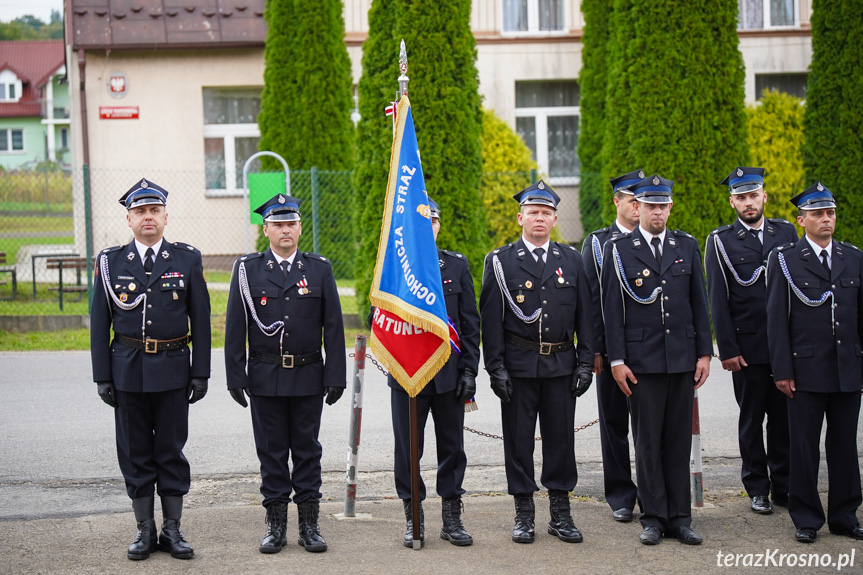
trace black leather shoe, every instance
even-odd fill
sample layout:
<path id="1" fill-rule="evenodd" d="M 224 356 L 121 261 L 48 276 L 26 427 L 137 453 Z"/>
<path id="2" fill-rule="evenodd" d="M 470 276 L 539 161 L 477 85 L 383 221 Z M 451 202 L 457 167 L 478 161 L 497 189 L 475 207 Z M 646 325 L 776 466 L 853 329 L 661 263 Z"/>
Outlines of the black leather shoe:
<path id="1" fill-rule="evenodd" d="M 299 529 L 298 544 L 304 548 L 307 552 L 325 552 L 328 546 L 319 529 L 319 501 L 316 497 L 312 499 L 303 501 L 297 504 L 298 508 L 298 523 Z"/>
<path id="2" fill-rule="evenodd" d="M 266 554 L 271 554 L 280 552 L 287 544 L 286 530 L 287 526 L 287 504 L 282 502 L 268 504 L 266 518 L 267 529 L 265 535 L 260 544 L 259 551 Z"/>
<path id="3" fill-rule="evenodd" d="M 751 508 L 754 513 L 766 515 L 774 513 L 767 494 L 762 494 L 760 495 L 756 495 L 751 498 Z"/>
<path id="4" fill-rule="evenodd" d="M 788 508 L 789 498 L 787 493 L 774 493 L 772 496 L 772 501 L 773 505 L 784 507 Z"/>
<path id="5" fill-rule="evenodd" d="M 631 522 L 633 519 L 633 510 L 626 508 L 621 508 L 613 511 L 613 520 L 624 523 Z"/>
<path id="6" fill-rule="evenodd" d="M 183 534 L 180 529 L 180 522 L 183 504 L 183 500 L 182 496 L 161 496 L 161 500 L 163 513 L 163 523 L 161 532 L 159 536 L 159 550 L 170 553 L 172 557 L 179 559 L 191 559 L 194 555 L 194 551 L 185 539 Z"/>
<path id="7" fill-rule="evenodd" d="M 571 515 L 571 509 L 568 491 L 558 490 L 549 490 L 549 498 L 551 519 L 548 525 L 548 533 L 567 543 L 579 543 L 583 541 L 583 536 L 575 525 Z"/>
<path id="8" fill-rule="evenodd" d="M 679 526 L 674 532 L 675 535 L 680 543 L 688 545 L 700 545 L 703 541 L 702 537 L 697 534 L 690 528 L 686 526 Z"/>
<path id="9" fill-rule="evenodd" d="M 645 545 L 657 545 L 661 542 L 662 534 L 661 530 L 657 527 L 649 526 L 645 527 L 639 537 L 640 542 Z"/>
<path id="10" fill-rule="evenodd" d="M 835 530 L 831 528 L 830 531 L 833 534 L 846 536 L 856 540 L 863 540 L 863 528 L 859 524 L 849 528 L 843 529 L 839 529 Z"/>
<path id="11" fill-rule="evenodd" d="M 463 505 L 460 495 L 452 498 L 442 499 L 442 519 L 443 523 L 440 535 L 441 539 L 447 540 L 452 544 L 456 546 L 470 546 L 473 542 L 471 535 L 465 530 L 461 517 L 461 513 Z"/>
<path id="12" fill-rule="evenodd" d="M 150 497 L 133 499 L 132 503 L 137 523 L 137 532 L 136 537 L 132 544 L 128 547 L 127 554 L 127 558 L 131 560 L 146 560 L 153 552 L 157 551 L 157 531 L 154 519 L 154 497 Z"/>
<path id="13" fill-rule="evenodd" d="M 810 528 L 801 528 L 796 529 L 795 538 L 798 542 L 807 543 L 814 543 L 817 537 L 817 530 Z"/>
<path id="14" fill-rule="evenodd" d="M 403 539 L 403 545 L 408 548 L 413 548 L 413 505 L 411 499 L 406 499 L 402 501 L 406 520 L 405 533 Z M 424 510 L 421 501 L 419 508 L 420 514 L 419 533 L 420 531 L 420 547 L 424 548 Z"/>
<path id="15" fill-rule="evenodd" d="M 519 543 L 533 543 L 535 539 L 535 504 L 532 494 L 525 496 L 515 496 L 515 503 L 516 513 L 512 535 L 512 541 Z"/>

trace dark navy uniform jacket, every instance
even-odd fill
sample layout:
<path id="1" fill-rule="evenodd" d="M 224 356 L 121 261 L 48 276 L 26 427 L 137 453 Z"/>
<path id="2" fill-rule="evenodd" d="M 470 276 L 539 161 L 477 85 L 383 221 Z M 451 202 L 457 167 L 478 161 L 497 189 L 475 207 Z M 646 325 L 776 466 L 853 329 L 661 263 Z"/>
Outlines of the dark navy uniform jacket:
<path id="1" fill-rule="evenodd" d="M 456 388 L 459 372 L 468 369 L 478 373 L 480 333 L 480 318 L 477 310 L 473 282 L 466 257 L 456 252 L 438 249 L 438 254 L 443 291 L 448 315 L 456 326 L 459 333 L 461 356 L 452 350 L 447 362 L 429 383 L 421 391 L 421 395 L 439 394 L 452 391 Z M 388 386 L 394 388 L 402 388 L 392 376 L 388 376 Z"/>
<path id="2" fill-rule="evenodd" d="M 128 392 L 160 392 L 186 387 L 190 378 L 208 379 L 210 375 L 210 300 L 203 273 L 201 253 L 193 247 L 180 242 L 170 243 L 164 238 L 148 279 L 134 242 L 104 250 L 97 257 L 91 316 L 91 355 L 95 382 L 113 382 L 117 390 Z M 131 338 L 165 340 L 180 338 L 191 332 L 192 345 L 173 350 L 151 353 L 109 341 L 112 326 L 115 333 Z M 143 294 L 147 297 L 132 310 L 122 310 L 106 292 L 102 265 L 103 257 L 107 262 L 109 280 L 107 288 L 128 305 Z"/>
<path id="3" fill-rule="evenodd" d="M 694 370 L 699 357 L 713 353 L 708 306 L 698 242 L 690 234 L 677 230 L 667 230 L 662 248 L 662 264 L 660 270 L 650 245 L 638 228 L 630 234 L 621 235 L 606 244 L 603 255 L 602 286 L 607 351 L 609 360 L 623 360 L 634 373 L 680 373 Z M 643 304 L 634 300 L 624 291 L 613 255 L 616 246 L 629 286 L 639 298 L 648 298 L 656 287 L 661 287 L 662 291 L 652 304 Z"/>
<path id="4" fill-rule="evenodd" d="M 529 253 L 522 239 L 495 250 L 486 256 L 480 299 L 480 311 L 482 326 L 483 355 L 486 369 L 490 371 L 503 365 L 512 377 L 531 378 L 544 378 L 570 375 L 575 372 L 577 361 L 592 365 L 593 359 L 594 324 L 588 281 L 583 268 L 582 257 L 577 248 L 558 242 L 550 242 L 544 270 L 540 278 L 533 255 Z M 575 349 L 543 355 L 508 342 L 504 339 L 504 331 L 533 342 L 550 343 L 570 342 L 577 336 Z M 528 325 L 515 315 L 504 298 L 493 268 L 494 255 L 499 258 L 505 278 L 505 287 L 517 307 L 528 317 L 542 307 L 540 318 Z"/>
<path id="5" fill-rule="evenodd" d="M 863 293 L 860 286 L 863 275 L 863 253 L 853 245 L 833 240 L 831 270 L 829 274 L 807 240 L 801 239 L 796 244 L 780 246 L 770 254 L 767 269 L 767 299 L 768 339 L 774 380 L 794 379 L 797 391 L 816 392 L 858 392 L 863 384 L 863 354 L 860 343 L 863 338 Z M 832 290 L 835 299 L 827 299 L 821 306 L 811 307 L 802 302 L 792 290 L 781 268 L 779 254 L 783 255 L 789 273 L 794 283 L 809 300 L 819 300 L 824 293 Z"/>
<path id="6" fill-rule="evenodd" d="M 265 252 L 249 254 L 238 259 L 232 273 L 226 317 L 225 356 L 228 389 L 248 387 L 253 396 L 298 396 L 323 395 L 325 387 L 346 387 L 345 335 L 338 292 L 330 262 L 322 256 L 308 252 L 297 252 L 287 279 L 269 248 Z M 319 351 L 323 341 L 325 360 L 289 368 L 256 360 L 247 360 L 246 341 L 250 350 L 275 355 L 305 355 Z M 263 325 L 268 326 L 278 321 L 284 321 L 284 334 L 280 351 L 280 331 L 267 337 L 254 320 L 241 293 L 238 272 L 241 263 L 245 266 L 250 294 L 256 314 Z"/>
<path id="7" fill-rule="evenodd" d="M 606 353 L 605 338 L 605 328 L 601 311 L 602 303 L 600 281 L 602 267 L 605 263 L 602 258 L 603 248 L 607 241 L 629 232 L 619 228 L 615 221 L 610 226 L 594 231 L 585 238 L 582 247 L 582 255 L 584 266 L 589 282 L 591 294 L 591 303 L 593 308 L 595 344 L 592 346 L 594 353 Z"/>
<path id="8" fill-rule="evenodd" d="M 748 286 L 740 285 L 734 274 L 746 283 L 760 266 L 766 266 L 767 256 L 775 246 L 797 242 L 798 236 L 794 226 L 783 219 L 766 219 L 762 230 L 763 244 L 738 219 L 733 224 L 721 227 L 710 233 L 707 239 L 704 257 L 710 306 L 720 358 L 724 360 L 742 355 L 748 364 L 769 364 L 769 352 L 767 347 L 766 282 L 763 270 L 755 282 Z M 733 273 L 718 247 L 720 243 L 733 268 Z"/>

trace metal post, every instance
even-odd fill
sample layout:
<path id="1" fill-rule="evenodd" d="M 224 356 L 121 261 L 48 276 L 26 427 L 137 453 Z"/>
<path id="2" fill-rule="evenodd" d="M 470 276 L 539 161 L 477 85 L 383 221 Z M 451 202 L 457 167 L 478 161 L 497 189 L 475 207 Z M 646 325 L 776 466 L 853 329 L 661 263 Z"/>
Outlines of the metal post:
<path id="1" fill-rule="evenodd" d="M 312 166 L 310 171 L 311 181 L 312 207 L 313 239 L 313 251 L 316 253 L 321 253 L 319 241 L 319 229 L 318 190 L 318 173 L 316 167 Z"/>
<path id="2" fill-rule="evenodd" d="M 701 453 L 700 432 L 700 423 L 699 406 L 697 390 L 695 390 L 694 395 L 692 413 L 692 434 L 690 463 L 691 471 L 691 488 L 692 506 L 700 508 L 704 506 L 703 495 L 702 459 Z"/>
<path id="3" fill-rule="evenodd" d="M 260 151 L 249 157 L 244 164 L 243 171 L 243 188 L 245 211 L 245 217 L 247 218 L 251 212 L 248 183 L 248 170 L 252 161 L 261 156 L 270 156 L 279 160 L 283 167 L 285 175 L 285 190 L 286 195 L 290 195 L 290 170 L 286 161 L 281 156 L 276 153 L 268 151 Z M 246 253 L 251 253 L 251 248 L 250 227 L 246 221 L 244 221 L 245 227 L 245 235 Z"/>
<path id="4" fill-rule="evenodd" d="M 537 171 L 535 168 L 530 170 L 530 183 L 533 184 L 537 183 L 538 179 L 537 176 Z"/>
<path id="5" fill-rule="evenodd" d="M 93 262 L 92 258 L 93 250 L 92 220 L 91 201 L 90 176 L 88 164 L 83 164 L 83 171 L 84 198 L 85 220 L 85 247 L 86 263 L 87 285 L 88 311 L 91 311 L 93 290 Z"/>
<path id="6" fill-rule="evenodd" d="M 367 336 L 358 334 L 355 339 L 354 363 L 351 392 L 352 401 L 348 443 L 346 486 L 344 513 L 344 517 L 356 517 L 356 511 L 358 453 L 360 442 L 361 423 L 362 417 L 363 389 Z"/>
<path id="7" fill-rule="evenodd" d="M 409 399 L 410 411 L 409 417 L 410 431 L 411 482 L 412 506 L 412 546 L 414 550 L 418 550 L 422 548 L 421 532 L 420 491 L 419 441 L 418 408 L 416 396 Z"/>

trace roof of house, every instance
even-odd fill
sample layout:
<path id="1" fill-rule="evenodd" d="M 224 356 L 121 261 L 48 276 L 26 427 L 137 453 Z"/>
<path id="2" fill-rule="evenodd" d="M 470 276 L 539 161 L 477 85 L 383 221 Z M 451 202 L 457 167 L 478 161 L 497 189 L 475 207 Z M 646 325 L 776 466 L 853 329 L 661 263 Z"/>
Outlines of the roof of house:
<path id="1" fill-rule="evenodd" d="M 10 70 L 23 82 L 21 97 L 17 103 L 0 102 L 0 117 L 21 117 L 42 116 L 39 90 L 65 62 L 64 45 L 63 40 L 47 40 L 45 41 L 14 41 L 0 42 L 0 71 Z"/>
<path id="2" fill-rule="evenodd" d="M 266 0 L 66 0 L 66 39 L 74 49 L 144 49 L 153 50 L 198 47 L 263 46 L 267 32 L 264 14 Z"/>

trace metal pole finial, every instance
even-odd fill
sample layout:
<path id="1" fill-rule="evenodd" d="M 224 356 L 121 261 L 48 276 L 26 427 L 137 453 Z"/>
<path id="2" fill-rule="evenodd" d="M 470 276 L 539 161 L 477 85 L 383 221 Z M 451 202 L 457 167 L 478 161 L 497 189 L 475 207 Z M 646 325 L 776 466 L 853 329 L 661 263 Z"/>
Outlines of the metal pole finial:
<path id="1" fill-rule="evenodd" d="M 402 38 L 400 45 L 399 63 L 400 75 L 398 79 L 399 83 L 399 91 L 401 95 L 407 95 L 408 91 L 407 87 L 409 80 L 407 73 L 408 63 L 406 49 L 404 40 Z"/>

